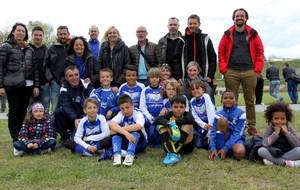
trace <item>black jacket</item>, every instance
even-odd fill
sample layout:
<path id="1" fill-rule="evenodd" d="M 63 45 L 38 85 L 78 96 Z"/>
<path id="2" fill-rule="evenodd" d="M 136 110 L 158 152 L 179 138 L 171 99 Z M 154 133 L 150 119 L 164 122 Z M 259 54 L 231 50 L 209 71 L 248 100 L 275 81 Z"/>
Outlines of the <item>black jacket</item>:
<path id="1" fill-rule="evenodd" d="M 34 44 L 29 44 L 33 49 L 34 50 L 37 66 L 38 71 L 39 73 L 39 77 L 40 83 L 41 85 L 45 85 L 48 81 L 45 75 L 45 73 L 43 67 L 44 62 L 45 54 L 47 48 L 44 44 L 40 47 L 38 48 L 33 45 Z"/>
<path id="2" fill-rule="evenodd" d="M 20 47 L 14 39 L 9 39 L 0 46 L 0 88 L 4 88 L 3 79 L 6 73 L 13 73 L 19 71 L 22 62 L 22 58 L 23 54 L 25 57 L 25 61 L 23 66 L 23 70 L 25 78 L 25 79 L 29 80 L 33 80 L 34 84 L 35 87 L 39 87 L 40 84 L 39 79 L 39 73 L 38 73 L 36 61 L 34 51 L 29 45 L 23 48 Z"/>
<path id="3" fill-rule="evenodd" d="M 127 81 L 124 78 L 124 70 L 126 66 L 127 65 L 131 64 L 129 53 L 129 50 L 126 44 L 120 39 L 118 39 L 111 53 L 110 48 L 110 44 L 108 41 L 104 42 L 101 44 L 101 48 L 98 59 L 100 65 L 100 69 L 107 68 L 111 69 L 113 72 L 113 79 L 114 85 L 120 86 L 123 83 Z"/>
<path id="4" fill-rule="evenodd" d="M 262 148 L 262 139 L 264 139 L 260 136 L 256 136 L 250 139 L 248 139 L 244 141 L 244 145 L 246 149 L 246 156 L 249 160 L 254 161 L 258 161 L 262 158 L 258 155 L 258 150 L 261 146 Z"/>

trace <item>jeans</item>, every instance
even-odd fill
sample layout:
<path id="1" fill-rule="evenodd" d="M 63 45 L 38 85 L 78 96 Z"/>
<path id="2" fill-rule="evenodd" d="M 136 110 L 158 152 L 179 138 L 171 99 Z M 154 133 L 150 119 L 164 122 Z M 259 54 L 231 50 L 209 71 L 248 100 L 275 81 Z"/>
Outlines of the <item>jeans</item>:
<path id="1" fill-rule="evenodd" d="M 6 96 L 0 96 L 1 102 L 1 112 L 4 112 L 6 109 Z"/>
<path id="2" fill-rule="evenodd" d="M 19 141 L 15 141 L 13 145 L 15 146 L 13 147 L 19 150 L 21 150 L 27 153 L 35 153 L 40 154 L 41 151 L 49 148 L 53 148 L 56 144 L 56 140 L 55 139 L 51 139 L 45 142 L 44 143 L 41 147 L 42 148 L 35 149 L 31 149 L 27 148 L 27 147 L 23 142 Z"/>
<path id="3" fill-rule="evenodd" d="M 52 108 L 51 112 L 51 116 L 52 122 L 54 118 L 53 119 L 54 112 L 56 108 L 60 107 L 59 96 L 60 98 L 60 89 L 61 87 L 57 82 L 53 81 L 50 86 L 50 95 Z"/>
<path id="4" fill-rule="evenodd" d="M 40 88 L 40 92 L 38 97 L 33 97 L 33 93 L 30 98 L 29 105 L 30 106 L 34 103 L 38 101 L 42 103 L 45 109 L 45 113 L 48 115 L 49 115 L 50 103 L 50 87 L 44 86 L 46 85 L 41 85 Z"/>
<path id="5" fill-rule="evenodd" d="M 270 95 L 274 97 L 279 101 L 281 98 L 279 93 L 280 85 L 280 81 L 278 80 L 273 80 L 271 81 L 270 82 L 269 91 Z M 275 90 L 275 94 L 274 92 Z"/>
<path id="6" fill-rule="evenodd" d="M 298 91 L 297 93 L 298 84 L 293 80 L 291 79 L 287 81 L 287 83 L 288 93 L 293 103 L 297 103 L 298 97 Z"/>

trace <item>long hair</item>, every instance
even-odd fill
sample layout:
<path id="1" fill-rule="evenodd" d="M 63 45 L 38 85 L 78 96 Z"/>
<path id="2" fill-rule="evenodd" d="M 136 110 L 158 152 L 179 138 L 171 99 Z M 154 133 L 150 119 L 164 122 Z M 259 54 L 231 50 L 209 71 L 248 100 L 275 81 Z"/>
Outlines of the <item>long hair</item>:
<path id="1" fill-rule="evenodd" d="M 32 122 L 33 118 L 34 119 L 32 112 L 32 109 L 34 105 L 38 104 L 42 104 L 43 103 L 36 101 L 38 102 L 33 103 L 30 107 L 30 108 L 27 112 L 26 117 L 25 115 L 24 121 L 29 123 Z M 46 115 L 46 113 L 44 109 L 44 118 Z"/>
<path id="2" fill-rule="evenodd" d="M 27 41 L 29 37 L 28 34 L 28 30 L 25 24 L 17 22 L 16 24 L 15 22 L 15 26 L 14 24 L 10 33 L 7 38 L 8 39 L 14 38 L 14 36 L 13 32 L 16 30 L 17 26 L 21 26 L 25 28 L 25 34 L 24 41 Z"/>
<path id="3" fill-rule="evenodd" d="M 101 40 L 101 43 L 109 41 L 108 40 L 108 34 L 111 29 L 115 29 L 118 35 L 118 39 L 119 37 L 122 41 L 122 37 L 118 29 L 114 26 L 109 26 L 105 32 Z"/>
<path id="4" fill-rule="evenodd" d="M 80 40 L 82 41 L 85 49 L 84 50 L 83 56 L 86 56 L 88 52 L 89 54 L 91 51 L 87 42 L 85 38 L 81 36 L 76 36 L 72 38 L 68 48 L 66 52 L 67 57 L 68 56 L 74 54 L 75 54 L 74 48 L 75 42 L 75 41 L 79 39 Z"/>

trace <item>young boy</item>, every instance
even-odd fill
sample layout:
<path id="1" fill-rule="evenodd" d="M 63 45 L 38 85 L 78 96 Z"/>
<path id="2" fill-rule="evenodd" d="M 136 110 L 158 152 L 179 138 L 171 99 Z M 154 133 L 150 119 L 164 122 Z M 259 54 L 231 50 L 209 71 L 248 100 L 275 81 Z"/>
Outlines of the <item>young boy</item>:
<path id="1" fill-rule="evenodd" d="M 125 68 L 125 72 L 124 77 L 125 78 L 127 82 L 121 85 L 119 89 L 119 93 L 118 95 L 128 94 L 131 98 L 136 108 L 139 108 L 140 96 L 142 89 L 146 88 L 145 87 L 143 83 L 137 82 L 138 74 L 138 68 L 134 65 L 129 65 Z"/>
<path id="2" fill-rule="evenodd" d="M 222 94 L 221 101 L 223 105 L 223 109 L 216 113 L 216 114 L 210 136 L 210 150 L 211 152 L 208 158 L 211 160 L 221 158 L 222 160 L 226 158 L 227 153 L 233 154 L 234 157 L 238 159 L 243 159 L 246 155 L 246 150 L 243 144 L 246 138 L 244 133 L 246 124 L 246 116 L 245 112 L 236 106 L 237 101 L 235 94 L 232 90 L 227 90 Z"/>
<path id="3" fill-rule="evenodd" d="M 120 96 L 118 100 L 118 104 L 120 108 L 120 112 L 109 122 L 109 126 L 111 130 L 112 139 L 113 151 L 113 165 L 117 166 L 121 165 L 122 160 L 121 159 L 121 149 L 127 149 L 127 154 L 123 163 L 123 165 L 127 166 L 131 166 L 134 160 L 135 152 L 142 152 L 146 148 L 147 144 L 147 135 L 144 126 L 145 120 L 143 114 L 138 109 L 134 108 L 134 104 L 131 99 L 129 95 L 125 94 Z"/>
<path id="4" fill-rule="evenodd" d="M 148 136 L 148 141 L 151 146 L 157 148 L 161 146 L 161 142 L 160 137 L 158 133 L 155 128 L 157 128 L 151 123 L 153 123 L 155 119 L 160 113 L 163 108 L 163 98 L 160 92 L 162 88 L 159 84 L 162 79 L 162 74 L 161 69 L 157 68 L 151 68 L 148 72 L 148 79 L 150 83 L 150 85 L 143 89 L 141 93 L 140 102 L 140 109 L 147 119 L 146 123 L 146 127 Z"/>
<path id="5" fill-rule="evenodd" d="M 84 107 L 83 112 L 88 115 L 81 119 L 74 137 L 74 141 L 70 139 L 68 139 L 64 142 L 64 146 L 69 149 L 73 152 L 88 156 L 92 156 L 100 150 L 104 149 L 108 149 L 111 145 L 110 131 L 106 120 L 103 115 L 97 115 L 98 109 L 98 103 L 96 99 L 92 98 L 87 98 L 84 102 Z"/>
<path id="6" fill-rule="evenodd" d="M 155 125 L 157 125 L 157 132 L 158 130 L 165 150 L 168 153 L 163 161 L 164 164 L 174 164 L 180 162 L 182 159 L 180 154 L 185 154 L 190 153 L 194 150 L 193 137 L 193 129 L 192 124 L 193 126 L 194 119 L 191 113 L 185 111 L 186 107 L 186 98 L 182 95 L 175 95 L 170 99 L 171 105 L 171 111 L 162 116 L 157 117 L 154 122 Z"/>
<path id="7" fill-rule="evenodd" d="M 116 93 L 112 90 L 111 83 L 113 80 L 113 73 L 110 69 L 106 68 L 105 68 L 100 71 L 100 78 L 99 78 L 101 85 L 102 86 L 97 89 L 96 88 L 91 96 L 91 97 L 97 99 L 99 105 L 99 109 L 98 114 L 101 114 L 106 117 L 107 120 L 111 119 L 114 112 L 120 111 L 117 105 L 117 97 Z"/>

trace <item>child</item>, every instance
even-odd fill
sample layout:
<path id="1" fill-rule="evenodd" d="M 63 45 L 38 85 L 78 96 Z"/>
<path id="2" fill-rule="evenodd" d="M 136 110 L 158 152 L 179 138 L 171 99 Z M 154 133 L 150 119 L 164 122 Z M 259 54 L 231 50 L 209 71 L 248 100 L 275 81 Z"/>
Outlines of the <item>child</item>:
<path id="1" fill-rule="evenodd" d="M 194 80 L 190 83 L 190 90 L 193 96 L 193 97 L 190 102 L 192 114 L 195 120 L 194 126 L 197 132 L 198 140 L 196 146 L 199 148 L 209 149 L 209 143 L 210 133 L 213 123 L 215 117 L 215 113 L 216 109 L 214 104 L 212 102 L 211 97 L 206 93 L 206 86 L 201 80 L 198 79 Z"/>
<path id="2" fill-rule="evenodd" d="M 143 89 L 141 93 L 140 102 L 140 109 L 147 119 L 146 123 L 146 127 L 148 136 L 148 141 L 151 146 L 157 148 L 161 146 L 161 144 L 160 137 L 158 133 L 155 129 L 156 127 L 152 124 L 157 116 L 159 116 L 160 113 L 163 107 L 163 97 L 162 97 L 160 92 L 162 88 L 159 84 L 162 78 L 162 73 L 160 69 L 158 68 L 151 68 L 148 72 L 148 79 L 150 83 L 150 85 Z"/>
<path id="3" fill-rule="evenodd" d="M 293 127 L 287 124 L 292 121 L 293 114 L 291 109 L 287 103 L 279 101 L 269 104 L 264 112 L 264 116 L 267 122 L 270 126 L 266 128 L 263 138 L 263 146 L 258 151 L 258 155 L 263 158 L 264 164 L 269 165 L 275 165 L 273 164 L 295 167 L 300 167 L 300 139 L 297 134 Z"/>
<path id="4" fill-rule="evenodd" d="M 32 104 L 32 105 L 28 111 L 27 115 L 26 115 L 21 129 L 19 133 L 18 141 L 14 141 L 14 148 L 21 151 L 17 155 L 22 156 L 26 153 L 34 153 L 40 155 L 51 153 L 51 148 L 54 148 L 56 144 L 56 139 L 55 141 L 53 131 L 52 124 L 50 118 L 46 114 L 43 105 L 39 102 Z"/>
<path id="5" fill-rule="evenodd" d="M 162 95 L 164 99 L 163 100 L 163 108 L 160 113 L 159 115 L 163 115 L 170 111 L 170 100 L 174 95 L 178 94 L 182 94 L 182 88 L 180 84 L 175 80 L 174 79 L 172 80 L 165 80 L 165 81 L 162 87 L 161 94 Z M 184 111 L 189 111 L 189 105 L 187 100 L 186 110 Z"/>
<path id="6" fill-rule="evenodd" d="M 211 97 L 211 92 L 212 90 L 208 83 L 207 83 L 206 79 L 205 79 L 200 75 L 201 71 L 201 69 L 197 62 L 196 61 L 192 61 L 188 63 L 187 68 L 188 77 L 185 79 L 183 84 L 182 85 L 184 95 L 189 99 L 187 100 L 191 100 L 192 96 L 193 97 L 189 89 L 190 82 L 196 79 L 203 81 L 206 87 L 206 93 L 210 95 Z"/>
<path id="7" fill-rule="evenodd" d="M 117 96 L 114 92 L 111 87 L 111 83 L 113 80 L 113 73 L 110 69 L 106 68 L 105 68 L 100 71 L 100 79 L 101 87 L 97 89 L 95 89 L 91 96 L 92 97 L 96 99 L 97 99 L 99 106 L 98 114 L 101 114 L 106 117 L 107 120 L 111 119 L 114 112 L 120 111 L 119 110 L 117 104 Z"/>
<path id="8" fill-rule="evenodd" d="M 111 130 L 113 150 L 113 165 L 117 166 L 121 165 L 121 148 L 127 149 L 127 154 L 123 163 L 123 165 L 127 166 L 131 166 L 134 160 L 135 152 L 142 152 L 146 148 L 147 144 L 147 135 L 144 126 L 145 120 L 143 114 L 138 109 L 134 108 L 134 105 L 129 95 L 125 94 L 120 96 L 118 100 L 118 104 L 120 108 L 120 112 L 109 122 L 109 126 Z"/>
<path id="9" fill-rule="evenodd" d="M 81 119 L 77 129 L 74 137 L 74 141 L 70 139 L 68 139 L 64 142 L 64 146 L 69 149 L 73 152 L 88 156 L 92 156 L 100 150 L 104 149 L 108 149 L 111 145 L 111 141 L 109 128 L 106 120 L 103 115 L 97 114 L 98 110 L 98 103 L 96 99 L 92 98 L 88 98 L 84 101 L 83 112 L 88 115 Z"/>
<path id="10" fill-rule="evenodd" d="M 137 82 L 138 74 L 138 68 L 134 65 L 129 65 L 125 68 L 125 72 L 124 77 L 125 78 L 127 82 L 121 85 L 119 89 L 119 93 L 118 96 L 120 95 L 127 94 L 130 96 L 136 108 L 139 108 L 140 96 L 142 89 L 146 88 L 145 87 L 143 83 Z"/>
<path id="11" fill-rule="evenodd" d="M 211 160 L 221 158 L 222 160 L 226 158 L 227 153 L 233 154 L 233 158 L 234 157 L 238 159 L 244 159 L 246 155 L 246 150 L 243 144 L 246 138 L 244 133 L 246 124 L 246 116 L 245 112 L 236 106 L 237 100 L 235 95 L 232 90 L 226 90 L 222 95 L 221 100 L 222 105 L 223 103 L 223 109 L 217 112 L 214 121 L 210 136 L 210 145 L 209 143 L 211 153 L 208 158 Z"/>
<path id="12" fill-rule="evenodd" d="M 166 63 L 164 63 L 164 65 L 163 63 L 161 67 L 160 67 L 162 71 L 162 80 L 159 85 L 159 86 L 163 86 L 163 85 L 165 81 L 165 80 L 169 80 L 174 79 L 172 76 L 173 71 L 171 67 Z"/>
<path id="13" fill-rule="evenodd" d="M 182 159 L 180 154 L 190 153 L 194 150 L 193 139 L 193 131 L 192 126 L 194 119 L 191 113 L 185 111 L 186 107 L 186 98 L 182 95 L 174 95 L 171 99 L 171 111 L 164 115 L 160 116 L 155 119 L 154 124 L 157 125 L 157 132 L 158 130 L 165 150 L 168 153 L 163 161 L 164 164 L 174 164 L 180 162 Z"/>

